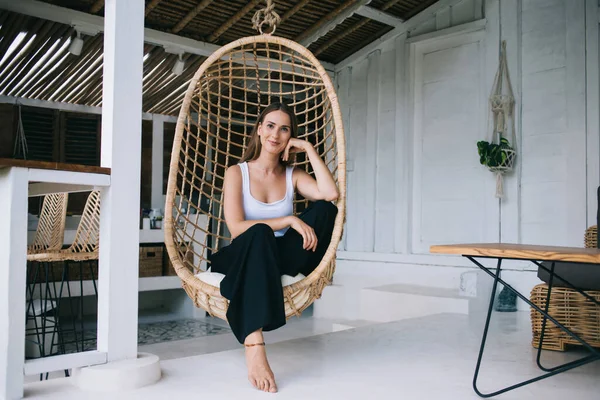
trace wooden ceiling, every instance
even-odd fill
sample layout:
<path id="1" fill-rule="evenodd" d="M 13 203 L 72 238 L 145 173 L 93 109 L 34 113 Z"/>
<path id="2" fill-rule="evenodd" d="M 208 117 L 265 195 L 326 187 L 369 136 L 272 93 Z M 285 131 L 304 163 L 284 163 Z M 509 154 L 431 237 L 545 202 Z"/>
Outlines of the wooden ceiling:
<path id="1" fill-rule="evenodd" d="M 68 52 L 70 42 L 75 35 L 75 29 L 69 25 L 0 9 L 0 95 L 101 107 L 102 99 L 103 33 L 85 37 L 82 51 L 79 57 Z M 294 40 L 309 48 L 321 61 L 336 64 L 396 27 L 393 23 L 402 23 L 438 0 L 294 0 L 274 0 L 275 10 L 282 19 L 274 34 Z M 255 35 L 251 20 L 256 11 L 265 7 L 265 0 L 146 0 L 145 27 L 219 46 L 223 45 L 241 37 Z M 184 53 L 185 69 L 182 75 L 175 75 L 172 70 L 178 56 L 166 52 L 163 46 L 145 43 L 144 54 L 143 111 L 168 115 L 176 115 L 191 77 L 205 59 L 203 55 Z M 104 0 L 41 0 L 43 2 L 99 16 L 104 14 Z M 363 16 L 359 9 L 366 4 L 370 12 L 384 17 L 376 20 Z"/>
<path id="2" fill-rule="evenodd" d="M 222 45 L 245 36 L 256 35 L 257 31 L 253 29 L 251 20 L 256 11 L 266 6 L 266 0 L 146 0 L 146 27 L 218 45 Z M 275 11 L 283 18 L 276 31 L 277 35 L 300 42 L 352 7 L 362 0 L 274 0 Z M 317 55 L 320 60 L 337 63 L 383 35 L 394 27 L 365 17 L 355 14 L 350 16 L 319 39 L 306 46 Z M 383 11 L 402 20 L 406 20 L 438 0 L 373 0 L 361 2 L 376 10 Z M 104 0 L 41 0 L 48 3 L 100 16 L 104 14 Z"/>
<path id="3" fill-rule="evenodd" d="M 68 45 L 74 34 L 74 28 L 62 24 L 0 10 L 0 54 L 7 54 L 0 63 L 0 95 L 100 107 L 102 103 L 102 82 L 103 34 L 98 34 L 92 38 L 85 38 L 81 54 L 77 56 L 68 52 Z M 144 50 L 143 112 L 170 115 L 176 115 L 189 81 L 206 57 L 190 54 L 183 55 L 187 66 L 179 77 L 171 72 L 178 55 L 166 53 L 163 47 L 146 44 Z M 13 48 L 11 52 L 7 53 L 8 46 Z"/>

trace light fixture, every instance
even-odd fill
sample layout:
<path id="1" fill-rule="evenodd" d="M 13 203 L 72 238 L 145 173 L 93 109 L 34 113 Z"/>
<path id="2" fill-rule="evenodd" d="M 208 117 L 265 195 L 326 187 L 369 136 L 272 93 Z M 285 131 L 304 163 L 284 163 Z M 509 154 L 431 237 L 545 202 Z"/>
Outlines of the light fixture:
<path id="1" fill-rule="evenodd" d="M 78 57 L 81 53 L 83 44 L 83 39 L 81 39 L 79 31 L 76 31 L 76 37 L 72 40 L 70 45 L 69 48 L 69 52 L 74 55 Z"/>
<path id="2" fill-rule="evenodd" d="M 182 53 L 180 53 L 172 69 L 172 71 L 175 75 L 180 76 L 183 72 L 185 67 L 185 63 L 182 58 Z"/>

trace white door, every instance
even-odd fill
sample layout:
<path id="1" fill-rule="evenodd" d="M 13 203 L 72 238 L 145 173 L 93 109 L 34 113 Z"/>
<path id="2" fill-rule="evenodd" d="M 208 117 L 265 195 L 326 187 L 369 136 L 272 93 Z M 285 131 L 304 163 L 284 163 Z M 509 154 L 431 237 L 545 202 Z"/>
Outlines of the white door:
<path id="1" fill-rule="evenodd" d="M 484 34 L 480 31 L 453 36 L 411 43 L 411 65 L 413 157 L 412 236 L 412 253 L 427 254 L 431 244 L 483 242 L 491 224 L 498 226 L 497 213 L 498 202 L 494 200 L 494 193 L 488 190 L 491 173 L 479 164 L 476 142 L 487 137 L 487 96 L 485 92 L 484 71 L 485 51 L 483 42 Z"/>

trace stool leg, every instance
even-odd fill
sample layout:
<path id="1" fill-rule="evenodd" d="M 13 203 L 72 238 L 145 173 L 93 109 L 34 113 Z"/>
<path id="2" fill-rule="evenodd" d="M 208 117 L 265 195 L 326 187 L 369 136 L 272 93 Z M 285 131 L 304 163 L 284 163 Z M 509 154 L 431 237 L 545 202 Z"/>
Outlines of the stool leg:
<path id="1" fill-rule="evenodd" d="M 67 292 L 72 329 L 74 337 L 74 343 L 76 347 L 76 352 L 79 352 L 79 346 L 77 330 L 75 315 L 74 309 L 75 309 L 73 304 L 74 300 L 71 292 L 70 285 L 69 266 L 70 266 L 68 261 L 64 261 L 64 265 L 62 281 L 63 283 L 66 282 Z"/>
<path id="2" fill-rule="evenodd" d="M 98 295 L 97 284 L 96 279 L 98 271 L 98 262 L 99 261 L 95 260 L 94 261 L 90 261 L 88 262 L 89 264 L 91 276 L 94 292 L 94 297 L 96 301 L 96 306 L 97 308 L 98 299 Z M 97 349 L 97 322 L 96 325 L 96 329 L 95 329 L 91 339 L 89 340 L 94 340 L 96 349 Z M 94 272 L 94 264 L 96 267 L 96 275 Z"/>
<path id="3" fill-rule="evenodd" d="M 52 295 L 50 290 L 49 281 L 49 274 L 50 270 L 48 261 L 44 263 L 45 280 L 43 296 L 41 295 L 40 297 L 42 301 L 41 320 L 42 318 L 42 345 L 43 353 L 42 357 L 46 357 L 46 336 L 47 320 L 46 315 L 48 311 L 48 301 L 52 301 Z"/>
<path id="4" fill-rule="evenodd" d="M 98 295 L 96 279 L 95 277 L 97 274 L 95 276 L 94 272 L 94 263 L 96 266 L 96 272 L 98 272 L 98 262 L 96 261 L 90 261 L 89 263 L 92 280 L 94 290 L 94 294 L 97 300 Z"/>
<path id="5" fill-rule="evenodd" d="M 54 316 L 55 316 L 55 325 L 56 329 L 53 331 L 52 343 L 54 343 L 54 334 L 56 333 L 58 342 L 56 346 L 57 346 L 57 354 L 65 354 L 66 350 L 63 327 L 60 318 L 61 303 L 63 290 L 64 286 L 64 280 L 65 272 L 63 263 L 63 271 L 61 271 L 61 280 L 59 290 L 57 290 L 56 279 L 53 279 L 53 286 L 55 297 L 56 304 Z M 64 369 L 65 377 L 69 377 L 69 373 L 68 369 Z"/>
<path id="6" fill-rule="evenodd" d="M 32 284 L 29 287 L 30 301 L 27 307 L 27 311 L 26 321 L 29 315 L 33 316 L 35 334 L 40 358 L 47 357 L 46 350 L 46 314 L 48 311 L 47 307 L 49 286 L 48 266 L 47 263 L 38 263 Z M 44 267 L 45 275 L 44 288 L 40 287 L 40 301 L 43 306 L 38 316 L 35 310 L 34 301 L 35 286 L 37 283 L 37 277 L 42 266 Z M 41 324 L 41 330 L 37 320 L 40 316 Z M 43 372 L 40 376 L 40 380 L 43 380 Z"/>
<path id="7" fill-rule="evenodd" d="M 29 281 L 27 288 L 29 298 L 28 303 L 26 309 L 26 326 L 29 320 L 33 319 L 34 331 L 35 339 L 34 343 L 37 344 L 39 353 L 41 355 L 43 354 L 41 346 L 40 337 L 40 328 L 38 325 L 37 315 L 35 311 L 34 303 L 34 299 L 35 287 L 36 286 L 41 266 L 41 263 L 37 262 L 32 263 L 35 267 L 33 268 L 32 275 L 33 275 Z M 30 335 L 28 335 L 29 329 L 25 326 L 26 333 L 26 337 Z"/>
<path id="8" fill-rule="evenodd" d="M 80 287 L 79 308 L 80 325 L 81 333 L 81 351 L 85 351 L 85 337 L 84 320 L 83 303 L 84 295 L 83 297 L 84 292 L 83 283 L 83 262 L 78 262 L 79 268 L 79 283 Z"/>

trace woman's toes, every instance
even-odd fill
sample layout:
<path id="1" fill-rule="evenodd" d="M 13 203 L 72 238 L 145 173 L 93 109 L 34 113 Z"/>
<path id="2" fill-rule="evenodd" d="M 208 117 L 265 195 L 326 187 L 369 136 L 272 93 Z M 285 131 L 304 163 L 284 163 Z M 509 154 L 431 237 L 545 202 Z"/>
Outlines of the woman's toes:
<path id="1" fill-rule="evenodd" d="M 258 389 L 259 389 L 258 382 L 257 383 L 256 379 L 249 377 L 248 379 L 249 381 L 252 385 L 254 387 Z"/>
<path id="2" fill-rule="evenodd" d="M 269 392 L 269 381 L 265 379 L 264 381 L 263 379 L 263 386 L 262 384 L 263 390 L 263 391 L 268 392 Z"/>
<path id="3" fill-rule="evenodd" d="M 270 380 L 269 391 L 269 392 L 274 393 L 278 392 L 277 391 L 277 388 L 275 383 L 274 380 Z"/>

